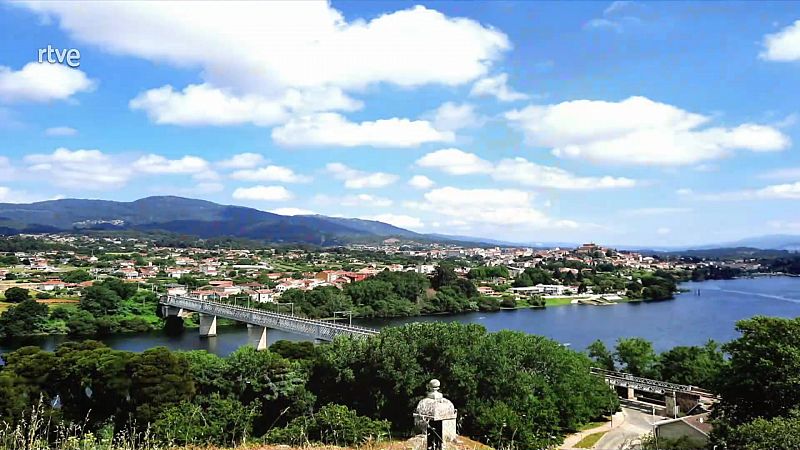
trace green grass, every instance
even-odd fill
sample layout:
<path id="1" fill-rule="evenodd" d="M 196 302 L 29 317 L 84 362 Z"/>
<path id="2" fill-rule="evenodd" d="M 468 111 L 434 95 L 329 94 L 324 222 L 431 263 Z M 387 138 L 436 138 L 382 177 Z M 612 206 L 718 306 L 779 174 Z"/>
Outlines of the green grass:
<path id="1" fill-rule="evenodd" d="M 544 300 L 547 307 L 568 305 L 572 303 L 573 298 L 548 298 Z"/>
<path id="2" fill-rule="evenodd" d="M 590 422 L 579 427 L 577 431 L 584 431 L 592 429 L 603 425 L 607 423 L 606 421 L 596 421 L 594 422 Z"/>
<path id="3" fill-rule="evenodd" d="M 574 446 L 577 448 L 592 448 L 608 431 L 601 431 L 603 432 L 594 433 L 589 435 L 585 437 Z"/>

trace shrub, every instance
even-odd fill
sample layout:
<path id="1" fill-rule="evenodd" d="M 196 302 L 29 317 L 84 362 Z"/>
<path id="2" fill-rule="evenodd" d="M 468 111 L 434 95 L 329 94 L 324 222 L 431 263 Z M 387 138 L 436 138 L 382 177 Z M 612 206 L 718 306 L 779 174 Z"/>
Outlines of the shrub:
<path id="1" fill-rule="evenodd" d="M 389 435 L 390 425 L 387 420 L 376 420 L 360 416 L 354 411 L 342 405 L 330 404 L 324 406 L 314 414 L 293 419 L 286 427 L 271 430 L 266 436 L 267 442 L 286 444 L 296 446 L 301 446 L 311 443 L 342 446 L 359 445 L 368 441 L 385 439 Z"/>

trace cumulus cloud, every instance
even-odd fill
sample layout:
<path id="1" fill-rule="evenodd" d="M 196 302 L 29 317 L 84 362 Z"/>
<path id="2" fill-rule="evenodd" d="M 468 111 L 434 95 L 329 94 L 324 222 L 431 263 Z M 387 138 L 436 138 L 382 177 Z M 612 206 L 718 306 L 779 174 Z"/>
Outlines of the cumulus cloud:
<path id="1" fill-rule="evenodd" d="M 234 172 L 230 175 L 232 179 L 248 181 L 272 181 L 288 183 L 303 183 L 311 181 L 311 177 L 295 173 L 291 168 L 274 165 L 270 165 L 256 169 L 247 169 Z"/>
<path id="2" fill-rule="evenodd" d="M 454 134 L 450 131 L 442 131 L 435 129 L 429 121 L 398 118 L 384 119 L 354 123 L 337 113 L 321 113 L 292 119 L 285 124 L 272 130 L 272 138 L 276 143 L 286 146 L 330 146 L 353 147 L 360 146 L 383 147 L 415 147 L 427 142 L 445 142 L 454 140 Z"/>
<path id="3" fill-rule="evenodd" d="M 449 174 L 456 175 L 464 175 L 491 172 L 493 167 L 490 162 L 480 158 L 476 154 L 467 152 L 456 148 L 445 148 L 429 153 L 420 158 L 416 161 L 416 165 L 421 167 L 437 169 Z"/>
<path id="4" fill-rule="evenodd" d="M 487 120 L 476 113 L 474 105 L 467 103 L 458 104 L 453 102 L 445 102 L 436 109 L 427 113 L 424 117 L 430 119 L 435 129 L 453 131 L 461 129 L 480 126 Z"/>
<path id="5" fill-rule="evenodd" d="M 357 19 L 350 22 L 327 2 L 237 2 L 215 3 L 198 1 L 178 4 L 151 2 L 84 2 L 79 9 L 69 2 L 30 2 L 22 5 L 58 22 L 61 28 L 77 41 L 92 44 L 115 54 L 128 55 L 182 67 L 199 67 L 207 81 L 219 87 L 229 87 L 244 91 L 272 91 L 285 87 L 309 87 L 334 86 L 359 89 L 374 83 L 385 82 L 407 87 L 433 83 L 457 86 L 484 75 L 511 45 L 503 33 L 466 18 L 451 18 L 437 11 L 420 6 L 380 15 L 370 20 Z"/>
<path id="6" fill-rule="evenodd" d="M 217 165 L 222 168 L 229 169 L 250 169 L 258 166 L 265 162 L 263 155 L 257 153 L 246 152 L 246 153 L 235 154 L 231 158 L 218 162 Z"/>
<path id="7" fill-rule="evenodd" d="M 378 221 L 406 229 L 415 230 L 419 230 L 425 227 L 425 225 L 420 218 L 407 215 L 386 213 L 388 214 L 382 214 L 370 216 L 362 217 L 364 219 Z"/>
<path id="8" fill-rule="evenodd" d="M 232 195 L 234 199 L 240 200 L 263 201 L 287 201 L 294 198 L 293 194 L 283 186 L 268 186 L 258 185 L 252 187 L 235 189 Z"/>
<path id="9" fill-rule="evenodd" d="M 313 211 L 305 209 L 300 208 L 288 207 L 283 208 L 278 208 L 268 211 L 277 214 L 287 216 L 310 215 L 316 214 Z"/>
<path id="10" fill-rule="evenodd" d="M 350 189 L 377 188 L 388 186 L 396 182 L 399 176 L 381 172 L 369 173 L 353 169 L 341 163 L 328 163 L 325 170 L 337 179 L 344 181 L 345 187 Z"/>
<path id="11" fill-rule="evenodd" d="M 95 82 L 89 79 L 84 72 L 59 64 L 50 64 L 32 62 L 25 65 L 22 69 L 15 71 L 9 67 L 0 66 L 0 101 L 9 103 L 16 102 L 45 102 L 68 99 L 77 93 L 91 91 L 95 88 Z"/>
<path id="12" fill-rule="evenodd" d="M 763 49 L 759 56 L 765 60 L 781 62 L 800 61 L 800 20 L 797 20 L 791 25 L 784 28 L 777 33 L 765 35 L 763 42 Z"/>
<path id="13" fill-rule="evenodd" d="M 67 137 L 76 136 L 79 132 L 74 128 L 66 126 L 56 126 L 58 127 L 53 127 L 45 129 L 45 135 L 51 137 Z"/>
<path id="14" fill-rule="evenodd" d="M 453 175 L 486 174 L 498 181 L 512 182 L 523 185 L 541 188 L 574 190 L 587 189 L 628 188 L 636 185 L 636 181 L 630 178 L 606 176 L 598 177 L 586 177 L 578 176 L 561 168 L 537 164 L 520 157 L 503 159 L 495 164 L 481 158 L 475 154 L 463 151 L 459 149 L 451 148 L 432 152 L 417 160 L 416 164 L 421 167 L 434 168 Z"/>
<path id="15" fill-rule="evenodd" d="M 492 96 L 503 102 L 509 102 L 528 99 L 528 95 L 515 91 L 508 86 L 508 76 L 505 72 L 493 77 L 487 77 L 479 80 L 471 87 L 470 96 Z"/>
<path id="16" fill-rule="evenodd" d="M 125 185 L 133 174 L 125 165 L 115 164 L 111 157 L 96 149 L 84 149 L 72 150 L 65 148 L 58 148 L 51 154 L 32 154 L 25 157 L 24 162 L 28 164 L 28 170 L 43 175 L 43 179 L 59 186 L 72 189 L 80 189 L 99 190 L 119 188 Z"/>
<path id="17" fill-rule="evenodd" d="M 606 176 L 598 177 L 586 177 L 578 176 L 558 167 L 546 166 L 534 163 L 520 157 L 501 160 L 490 174 L 495 180 L 515 182 L 524 185 L 542 188 L 573 190 L 606 189 L 611 188 L 629 188 L 636 185 L 636 181 L 630 178 Z"/>
<path id="18" fill-rule="evenodd" d="M 575 221 L 551 219 L 532 205 L 533 195 L 527 192 L 513 189 L 465 189 L 448 186 L 431 190 L 424 195 L 424 202 L 406 202 L 406 207 L 422 210 L 453 218 L 467 224 L 475 224 L 497 226 L 524 226 L 530 228 L 545 228 L 554 227 L 575 228 L 579 225 Z"/>
<path id="19" fill-rule="evenodd" d="M 135 161 L 132 166 L 137 171 L 150 174 L 209 174 L 209 165 L 207 161 L 202 158 L 187 155 L 179 159 L 175 159 L 171 160 L 163 156 L 154 154 L 148 154 Z"/>
<path id="20" fill-rule="evenodd" d="M 434 186 L 435 182 L 429 178 L 423 175 L 415 175 L 409 179 L 408 184 L 413 187 L 417 189 L 428 189 Z"/>
<path id="21" fill-rule="evenodd" d="M 217 88 L 207 84 L 189 85 L 181 91 L 177 91 L 169 85 L 143 92 L 129 102 L 130 109 L 144 111 L 154 123 L 188 126 L 200 126 L 204 125 L 221 126 L 248 124 L 260 126 L 269 126 L 284 122 L 294 114 L 333 110 L 353 111 L 361 107 L 362 103 L 348 97 L 339 89 L 312 89 L 302 92 L 291 88 L 281 95 L 272 97 L 258 94 L 237 95 L 227 89 Z"/>
<path id="22" fill-rule="evenodd" d="M 653 101 L 643 97 L 631 97 L 619 102 L 579 100 L 547 105 L 535 105 L 505 113 L 511 125 L 523 131 L 527 143 L 533 146 L 551 147 L 554 155 L 564 158 L 576 158 L 598 163 L 657 165 L 669 166 L 694 164 L 704 161 L 725 157 L 735 150 L 747 150 L 756 152 L 779 151 L 790 146 L 790 138 L 775 128 L 769 126 L 747 123 L 730 128 L 720 127 L 703 127 L 710 121 L 709 117 L 683 110 L 674 106 Z"/>

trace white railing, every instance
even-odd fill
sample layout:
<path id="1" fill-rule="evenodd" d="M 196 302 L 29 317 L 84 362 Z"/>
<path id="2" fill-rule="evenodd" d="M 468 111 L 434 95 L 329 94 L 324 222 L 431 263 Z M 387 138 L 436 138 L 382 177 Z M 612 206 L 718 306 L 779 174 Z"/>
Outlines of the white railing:
<path id="1" fill-rule="evenodd" d="M 357 337 L 367 337 L 379 334 L 378 330 L 364 327 L 338 324 L 319 320 L 305 318 L 287 314 L 265 311 L 260 309 L 213 301 L 201 300 L 189 297 L 168 295 L 161 298 L 161 304 L 186 310 L 217 316 L 264 327 L 313 336 L 318 339 L 331 340 L 337 336 L 346 335 Z"/>

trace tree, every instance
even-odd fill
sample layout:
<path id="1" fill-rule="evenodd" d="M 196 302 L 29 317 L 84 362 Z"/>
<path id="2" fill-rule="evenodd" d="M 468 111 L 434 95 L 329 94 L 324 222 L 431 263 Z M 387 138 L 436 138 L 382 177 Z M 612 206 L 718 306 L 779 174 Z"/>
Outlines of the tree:
<path id="1" fill-rule="evenodd" d="M 608 370 L 615 370 L 614 356 L 611 351 L 609 351 L 603 342 L 598 339 L 588 346 L 588 355 L 598 367 Z"/>
<path id="2" fill-rule="evenodd" d="M 187 361 L 164 347 L 156 347 L 134 355 L 128 365 L 131 386 L 130 393 L 131 414 L 136 423 L 141 425 L 152 423 L 164 409 L 182 402 L 191 400 L 195 393 L 195 385 L 189 370 L 189 365 Z"/>
<path id="3" fill-rule="evenodd" d="M 137 284 L 133 283 L 128 283 L 118 278 L 106 278 L 100 285 L 111 290 L 117 294 L 122 300 L 126 300 L 131 298 L 137 292 L 138 288 Z"/>
<path id="4" fill-rule="evenodd" d="M 712 435 L 714 444 L 720 448 L 743 450 L 760 450 L 793 449 L 800 448 L 800 411 L 795 410 L 786 417 L 777 417 L 770 419 L 758 418 L 748 423 L 729 429 L 723 427 L 716 429 Z"/>
<path id="5" fill-rule="evenodd" d="M 29 290 L 23 288 L 17 287 L 11 287 L 6 290 L 4 294 L 6 301 L 12 303 L 18 303 L 22 302 L 31 298 L 30 295 Z"/>
<path id="6" fill-rule="evenodd" d="M 29 335 L 41 333 L 46 325 L 49 313 L 47 304 L 41 304 L 31 299 L 27 299 L 14 306 L 10 307 L 0 315 L 0 334 L 4 335 L 8 337 Z"/>
<path id="7" fill-rule="evenodd" d="M 715 341 L 710 341 L 704 346 L 693 346 L 689 347 L 683 346 L 675 347 L 660 355 L 658 365 L 662 380 L 678 384 L 691 385 L 709 388 L 713 387 L 714 383 L 726 364 L 724 355 Z"/>
<path id="8" fill-rule="evenodd" d="M 789 319 L 758 316 L 752 319 L 739 321 L 735 328 L 741 333 L 740 337 L 724 345 L 723 350 L 730 356 L 728 365 L 724 366 L 719 377 L 716 391 L 723 397 L 717 408 L 720 417 L 734 426 L 762 417 L 766 419 L 786 415 L 800 403 L 800 318 Z"/>
<path id="9" fill-rule="evenodd" d="M 86 288 L 79 302 L 79 307 L 97 317 L 115 314 L 118 310 L 122 301 L 117 292 L 109 288 L 105 285 L 94 285 Z"/>
<path id="10" fill-rule="evenodd" d="M 621 338 L 617 340 L 615 351 L 615 359 L 620 363 L 622 370 L 635 376 L 654 378 L 658 378 L 657 367 L 657 357 L 651 342 L 638 337 L 636 338 Z"/>
<path id="11" fill-rule="evenodd" d="M 75 270 L 64 273 L 61 277 L 61 280 L 66 283 L 79 283 L 92 280 L 93 276 L 84 270 Z"/>

